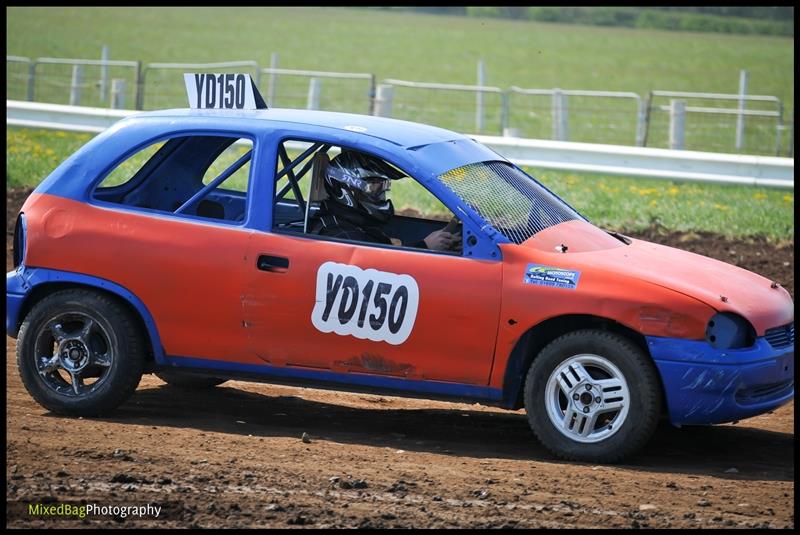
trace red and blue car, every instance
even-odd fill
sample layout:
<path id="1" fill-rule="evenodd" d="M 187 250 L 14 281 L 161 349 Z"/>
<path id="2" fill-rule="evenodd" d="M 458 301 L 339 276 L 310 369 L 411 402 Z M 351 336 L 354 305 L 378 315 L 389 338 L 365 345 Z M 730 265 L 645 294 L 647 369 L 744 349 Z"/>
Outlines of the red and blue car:
<path id="1" fill-rule="evenodd" d="M 15 223 L 13 271 L 7 274 L 7 334 L 16 338 L 19 374 L 33 398 L 52 413 L 90 416 L 108 412 L 133 395 L 143 373 L 155 373 L 171 384 L 205 388 L 232 379 L 482 403 L 514 410 L 524 407 L 534 434 L 550 451 L 564 459 L 615 463 L 645 445 L 663 416 L 676 426 L 730 422 L 770 411 L 793 399 L 794 346 L 793 303 L 786 290 L 771 280 L 716 260 L 606 231 L 596 226 L 520 168 L 468 137 L 444 129 L 386 118 L 316 111 L 271 109 L 243 110 L 182 109 L 142 113 L 122 120 L 86 144 L 51 173 L 27 199 Z M 441 251 L 347 240 L 314 234 L 310 224 L 321 205 L 312 180 L 320 165 L 343 149 L 360 151 L 384 160 L 402 173 L 394 192 L 406 186 L 437 202 L 459 222 L 463 242 L 456 250 Z M 445 226 L 447 221 L 396 215 L 386 231 L 410 244 Z"/>

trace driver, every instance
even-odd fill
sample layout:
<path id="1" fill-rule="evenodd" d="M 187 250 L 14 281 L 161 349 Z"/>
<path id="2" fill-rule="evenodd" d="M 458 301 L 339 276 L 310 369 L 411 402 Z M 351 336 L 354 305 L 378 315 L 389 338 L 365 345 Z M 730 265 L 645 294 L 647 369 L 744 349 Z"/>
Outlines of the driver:
<path id="1" fill-rule="evenodd" d="M 381 160 L 359 152 L 344 149 L 340 154 L 333 158 L 324 172 L 324 186 L 328 195 L 328 200 L 322 202 L 321 215 L 312 229 L 317 234 L 351 240 L 388 244 L 397 244 L 400 240 L 388 236 L 382 229 L 394 215 L 393 201 L 386 199 L 386 192 L 390 190 L 391 181 L 406 176 Z M 447 228 L 435 231 L 422 240 L 414 243 L 405 243 L 401 245 L 436 250 L 451 250 L 460 247 L 461 234 L 448 231 L 454 226 L 449 224 Z"/>

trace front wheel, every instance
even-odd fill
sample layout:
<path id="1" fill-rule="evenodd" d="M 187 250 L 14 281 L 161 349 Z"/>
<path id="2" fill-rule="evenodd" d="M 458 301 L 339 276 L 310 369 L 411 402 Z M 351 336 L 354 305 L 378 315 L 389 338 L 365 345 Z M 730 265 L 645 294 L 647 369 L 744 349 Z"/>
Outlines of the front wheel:
<path id="1" fill-rule="evenodd" d="M 525 382 L 525 405 L 530 425 L 540 442 L 556 455 L 564 459 L 591 462 L 617 462 L 641 448 L 650 439 L 657 425 L 661 409 L 661 395 L 660 382 L 652 361 L 637 345 L 620 335 L 601 330 L 582 330 L 563 335 L 546 346 L 533 361 Z"/>

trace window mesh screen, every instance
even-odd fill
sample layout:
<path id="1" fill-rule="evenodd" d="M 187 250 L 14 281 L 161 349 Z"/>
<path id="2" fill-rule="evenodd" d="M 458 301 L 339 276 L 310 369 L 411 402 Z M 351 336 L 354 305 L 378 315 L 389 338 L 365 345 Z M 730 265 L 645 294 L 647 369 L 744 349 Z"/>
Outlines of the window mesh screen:
<path id="1" fill-rule="evenodd" d="M 439 176 L 440 181 L 451 189 L 483 218 L 512 242 L 520 244 L 544 229 L 566 221 L 584 218 L 545 188 L 517 169 L 504 162 L 482 162 L 454 169 Z"/>

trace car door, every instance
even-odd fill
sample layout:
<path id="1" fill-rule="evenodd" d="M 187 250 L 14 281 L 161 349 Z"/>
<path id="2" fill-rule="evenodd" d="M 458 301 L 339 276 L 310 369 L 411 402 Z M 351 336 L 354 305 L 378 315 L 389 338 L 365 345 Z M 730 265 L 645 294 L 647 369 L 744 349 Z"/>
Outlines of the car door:
<path id="1" fill-rule="evenodd" d="M 249 348 L 261 361 L 272 366 L 300 369 L 307 368 L 343 373 L 370 374 L 481 385 L 487 385 L 494 352 L 501 295 L 501 262 L 474 259 L 451 254 L 351 242 L 344 242 L 258 231 L 249 242 L 247 280 L 243 303 Z"/>

